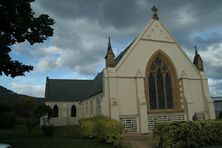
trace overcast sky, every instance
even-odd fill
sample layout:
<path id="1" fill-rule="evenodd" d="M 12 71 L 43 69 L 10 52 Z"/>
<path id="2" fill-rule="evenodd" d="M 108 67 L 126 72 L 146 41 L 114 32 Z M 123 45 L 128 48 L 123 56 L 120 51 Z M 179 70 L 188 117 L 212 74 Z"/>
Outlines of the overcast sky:
<path id="1" fill-rule="evenodd" d="M 150 10 L 154 0 L 38 0 L 31 4 L 37 15 L 43 13 L 50 15 L 55 21 L 54 30 L 55 28 L 54 36 L 46 41 L 42 44 L 36 44 L 32 47 L 27 43 L 16 45 L 11 55 L 15 58 L 27 64 L 32 64 L 35 68 L 31 73 L 26 73 L 25 77 L 8 78 L 4 76 L 0 76 L 0 85 L 19 93 L 40 97 L 44 97 L 45 87 L 45 81 L 46 77 L 58 79 L 92 79 L 104 66 L 104 58 L 107 47 L 107 38 L 111 35 L 112 45 L 116 56 L 132 41 L 141 33 L 151 17 L 152 13 Z M 194 54 L 194 46 L 196 45 L 204 62 L 205 70 L 209 77 L 210 93 L 213 96 L 222 96 L 222 29 L 222 0 L 156 0 L 156 5 L 159 10 L 159 16 L 161 20 L 173 35 L 192 61 Z"/>

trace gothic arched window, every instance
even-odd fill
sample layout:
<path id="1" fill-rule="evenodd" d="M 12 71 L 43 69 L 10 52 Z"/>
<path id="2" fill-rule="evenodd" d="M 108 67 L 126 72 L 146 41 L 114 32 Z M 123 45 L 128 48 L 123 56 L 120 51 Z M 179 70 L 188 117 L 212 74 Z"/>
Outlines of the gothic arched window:
<path id="1" fill-rule="evenodd" d="M 52 116 L 54 117 L 58 117 L 58 110 L 59 110 L 57 105 L 54 105 L 52 112 Z"/>
<path id="2" fill-rule="evenodd" d="M 148 77 L 147 75 L 148 81 L 148 91 L 149 97 L 148 95 L 149 101 L 149 106 L 150 110 L 170 109 L 173 109 L 174 107 L 173 85 L 173 81 L 171 72 L 172 74 L 172 72 L 163 58 L 160 57 L 162 56 L 157 56 L 151 63 L 151 64 L 148 70 Z"/>
<path id="3" fill-rule="evenodd" d="M 71 108 L 71 117 L 76 117 L 76 106 L 74 104 Z"/>
<path id="4" fill-rule="evenodd" d="M 93 101 L 91 99 L 90 104 L 90 111 L 92 115 L 93 113 Z"/>

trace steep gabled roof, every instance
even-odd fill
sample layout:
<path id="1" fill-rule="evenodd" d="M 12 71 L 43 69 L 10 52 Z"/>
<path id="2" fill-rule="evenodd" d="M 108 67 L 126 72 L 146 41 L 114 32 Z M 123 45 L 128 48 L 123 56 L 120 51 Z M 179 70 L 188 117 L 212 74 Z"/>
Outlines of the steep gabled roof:
<path id="1" fill-rule="evenodd" d="M 71 80 L 65 79 L 67 80 L 61 79 L 47 79 L 46 86 L 46 94 L 45 99 L 46 103 L 48 101 L 63 102 L 70 101 L 75 102 L 81 100 L 87 90 L 88 90 L 92 83 L 92 80 Z"/>
<path id="2" fill-rule="evenodd" d="M 101 71 L 94 79 L 95 80 L 80 80 L 60 79 L 47 79 L 46 86 L 46 90 L 45 101 L 48 102 L 76 102 L 84 100 L 99 93 L 103 91 L 102 78 L 103 75 Z"/>
<path id="3" fill-rule="evenodd" d="M 82 99 L 83 100 L 84 100 L 97 94 L 103 91 L 103 73 L 101 72 L 97 74 L 97 75 L 92 82 L 89 88 L 86 92 Z"/>

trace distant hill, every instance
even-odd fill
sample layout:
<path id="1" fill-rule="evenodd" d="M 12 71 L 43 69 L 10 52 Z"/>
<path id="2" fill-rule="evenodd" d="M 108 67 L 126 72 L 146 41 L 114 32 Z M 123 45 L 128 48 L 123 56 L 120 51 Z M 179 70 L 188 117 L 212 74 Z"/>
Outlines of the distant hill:
<path id="1" fill-rule="evenodd" d="M 8 104 L 11 105 L 16 104 L 16 103 L 21 101 L 25 99 L 34 99 L 35 101 L 41 103 L 39 102 L 43 102 L 43 98 L 34 97 L 20 94 L 18 94 L 4 87 L 0 86 L 0 103 Z"/>

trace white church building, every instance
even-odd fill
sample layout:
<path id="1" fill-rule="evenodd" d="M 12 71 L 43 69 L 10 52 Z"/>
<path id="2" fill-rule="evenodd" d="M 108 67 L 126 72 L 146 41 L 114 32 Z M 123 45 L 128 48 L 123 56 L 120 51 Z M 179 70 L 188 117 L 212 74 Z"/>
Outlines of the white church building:
<path id="1" fill-rule="evenodd" d="M 196 48 L 193 63 L 188 57 L 178 43 L 160 20 L 157 14 L 157 7 L 152 7 L 153 15 L 143 32 L 125 49 L 116 58 L 113 52 L 110 39 L 109 37 L 107 53 L 105 56 L 106 67 L 92 80 L 82 80 L 52 79 L 46 78 L 45 103 L 53 109 L 53 117 L 50 122 L 57 126 L 77 125 L 79 119 L 86 117 L 92 117 L 98 115 L 104 115 L 122 122 L 126 132 L 141 133 L 148 133 L 152 131 L 156 123 L 164 121 L 184 121 L 191 120 L 195 114 L 199 119 L 215 119 L 215 114 L 213 101 L 209 94 L 208 85 L 208 79 L 203 67 L 203 62 Z"/>

